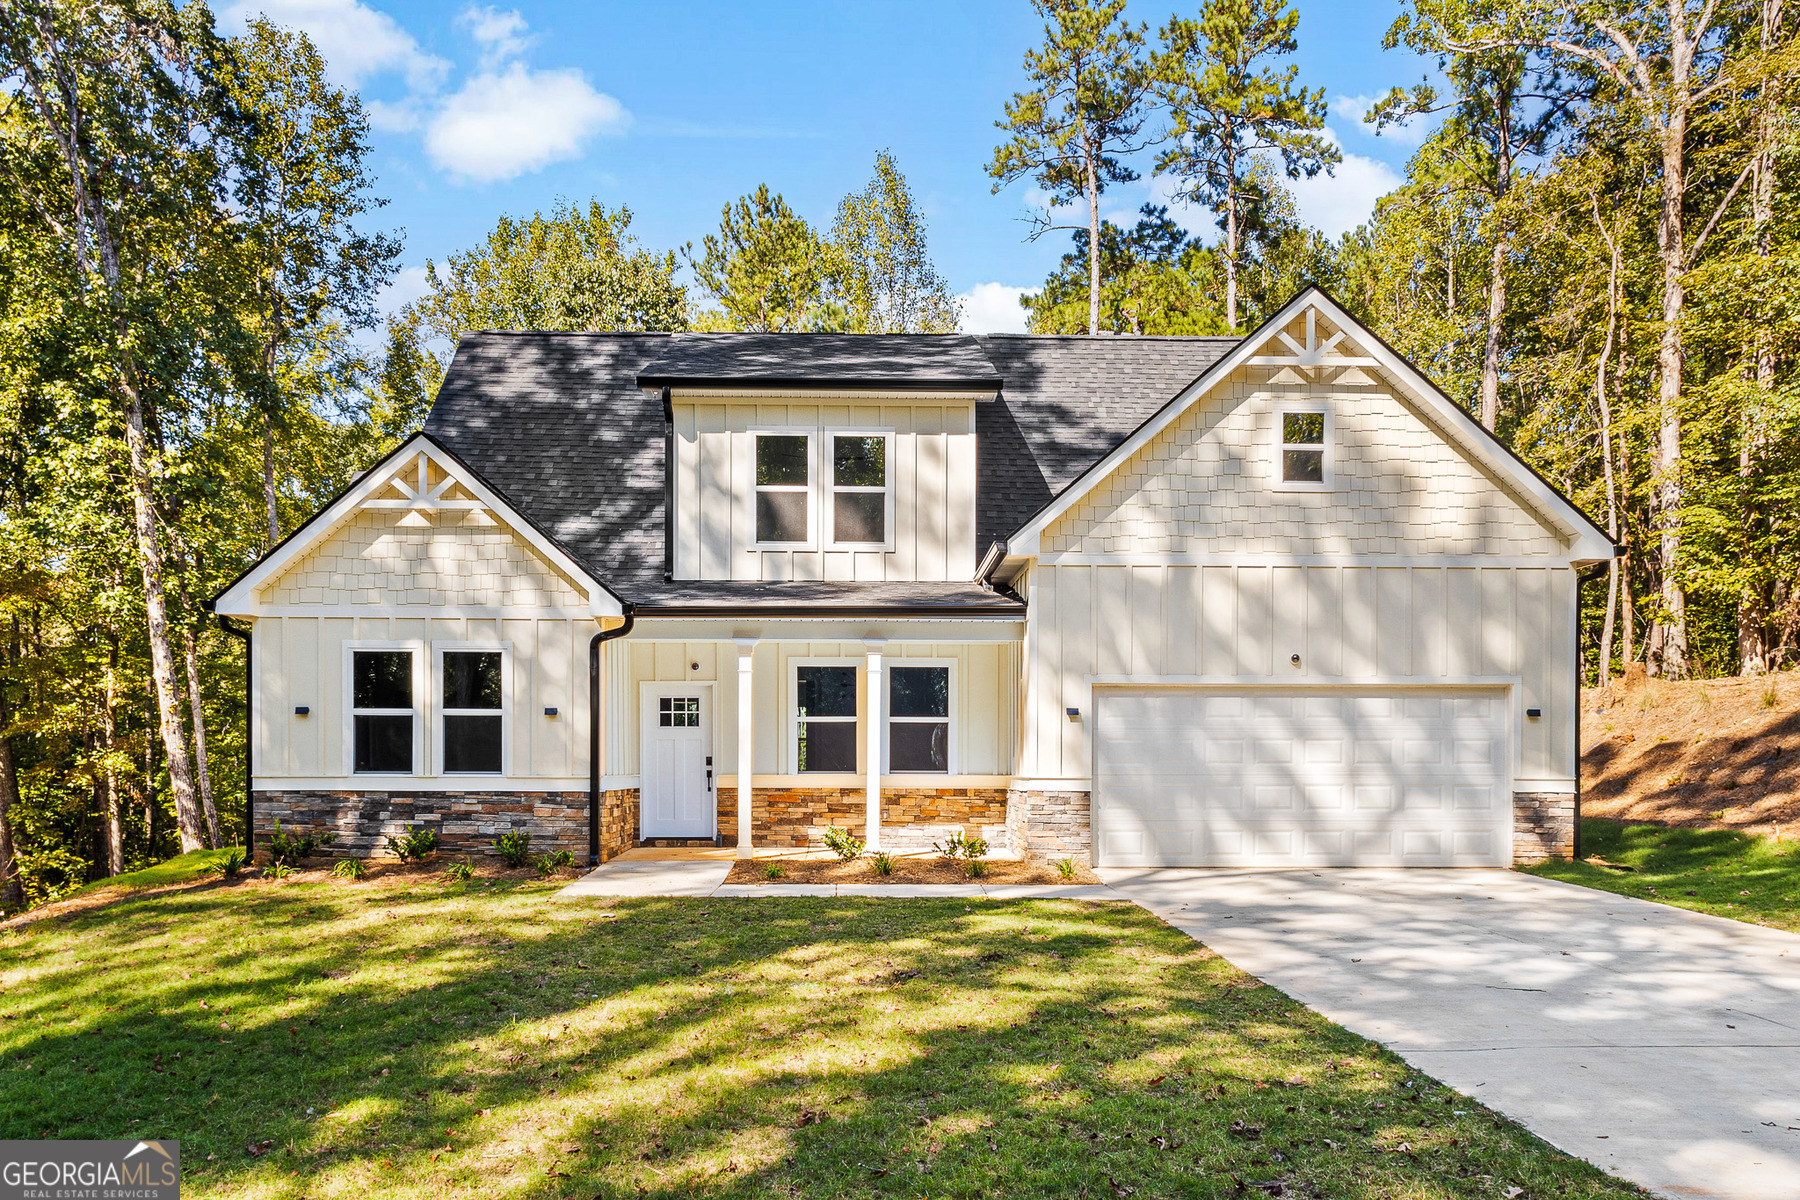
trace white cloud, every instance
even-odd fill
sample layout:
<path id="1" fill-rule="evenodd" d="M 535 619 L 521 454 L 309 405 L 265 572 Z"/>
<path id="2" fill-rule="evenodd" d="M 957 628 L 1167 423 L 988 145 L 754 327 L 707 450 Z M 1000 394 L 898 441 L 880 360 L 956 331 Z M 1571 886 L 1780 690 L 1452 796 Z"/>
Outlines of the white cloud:
<path id="1" fill-rule="evenodd" d="M 1401 122 L 1388 124 L 1378 131 L 1375 126 L 1364 122 L 1364 117 L 1381 98 L 1364 95 L 1349 96 L 1337 95 L 1331 103 L 1331 111 L 1365 136 L 1376 137 L 1401 145 L 1413 148 L 1421 146 L 1431 130 L 1429 118 L 1416 114 Z"/>
<path id="2" fill-rule="evenodd" d="M 223 11 L 221 24 L 227 31 L 241 32 L 252 18 L 263 16 L 276 25 L 305 31 L 324 58 L 330 79 L 341 86 L 356 87 L 373 77 L 392 70 L 402 74 L 411 89 L 428 92 L 441 84 L 451 64 L 423 50 L 417 41 L 390 16 L 365 6 L 360 0 L 238 0 Z"/>
<path id="3" fill-rule="evenodd" d="M 490 69 L 518 58 L 534 39 L 525 36 L 527 22 L 518 10 L 499 11 L 491 6 L 471 7 L 460 15 L 458 22 L 469 29 L 471 36 L 481 48 L 483 69 Z"/>
<path id="4" fill-rule="evenodd" d="M 1026 313 L 1019 303 L 1020 297 L 1034 289 L 1006 285 L 996 282 L 979 283 L 969 291 L 956 296 L 961 308 L 961 331 L 969 334 L 992 333 L 1026 333 Z"/>
<path id="5" fill-rule="evenodd" d="M 422 298 L 428 291 L 427 275 L 424 266 L 407 266 L 400 269 L 392 280 L 382 288 L 376 299 L 376 309 L 384 315 L 391 315 L 404 305 Z"/>
<path id="6" fill-rule="evenodd" d="M 630 119 L 620 102 L 592 88 L 577 69 L 531 71 L 516 61 L 499 71 L 482 72 L 446 99 L 427 127 L 424 145 L 433 162 L 453 175 L 482 183 L 503 180 L 581 155 L 585 143 L 598 132 L 620 132 Z"/>
<path id="7" fill-rule="evenodd" d="M 1370 219 L 1376 200 L 1401 186 L 1402 179 L 1390 166 L 1376 159 L 1345 152 L 1333 175 L 1322 172 L 1310 179 L 1282 179 L 1283 183 L 1293 194 L 1302 220 L 1335 238 Z"/>

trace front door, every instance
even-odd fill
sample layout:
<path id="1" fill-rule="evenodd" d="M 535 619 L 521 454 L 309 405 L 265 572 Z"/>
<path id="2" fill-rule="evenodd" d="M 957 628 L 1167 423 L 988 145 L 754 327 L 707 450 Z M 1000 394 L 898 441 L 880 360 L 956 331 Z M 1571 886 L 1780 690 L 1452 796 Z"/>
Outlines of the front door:
<path id="1" fill-rule="evenodd" d="M 642 838 L 677 837 L 716 837 L 710 731 L 710 688 L 670 685 L 647 690 L 644 699 L 640 805 Z"/>

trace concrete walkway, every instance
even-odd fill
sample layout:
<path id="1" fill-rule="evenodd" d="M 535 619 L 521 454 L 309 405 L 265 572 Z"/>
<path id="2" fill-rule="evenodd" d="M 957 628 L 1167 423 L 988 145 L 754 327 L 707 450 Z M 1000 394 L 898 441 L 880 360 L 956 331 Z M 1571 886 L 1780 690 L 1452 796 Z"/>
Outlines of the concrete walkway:
<path id="1" fill-rule="evenodd" d="M 1335 1021 L 1394 1050 L 1414 1066 L 1497 1109 L 1567 1151 L 1667 1196 L 1754 1200 L 1800 1200 L 1800 936 L 1505 871 L 1405 870 L 1248 871 L 1102 870 L 1110 885 L 1251 973 Z"/>

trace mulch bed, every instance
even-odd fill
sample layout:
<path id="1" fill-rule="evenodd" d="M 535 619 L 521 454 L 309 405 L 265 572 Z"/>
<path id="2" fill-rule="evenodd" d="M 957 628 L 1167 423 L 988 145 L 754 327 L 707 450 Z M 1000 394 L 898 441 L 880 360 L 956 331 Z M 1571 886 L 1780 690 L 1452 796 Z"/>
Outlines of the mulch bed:
<path id="1" fill-rule="evenodd" d="M 736 884 L 882 884 L 905 885 L 932 884 L 1005 884 L 1050 885 L 1097 884 L 1102 881 L 1084 864 L 1076 863 L 1073 879 L 1065 878 L 1053 863 L 1037 860 L 983 860 L 981 877 L 970 877 L 963 862 L 934 857 L 896 858 L 891 875 L 877 875 L 871 858 L 866 856 L 847 862 L 832 859 L 736 861 L 726 882 Z M 767 870 L 778 863 L 783 873 L 779 879 L 768 879 Z"/>

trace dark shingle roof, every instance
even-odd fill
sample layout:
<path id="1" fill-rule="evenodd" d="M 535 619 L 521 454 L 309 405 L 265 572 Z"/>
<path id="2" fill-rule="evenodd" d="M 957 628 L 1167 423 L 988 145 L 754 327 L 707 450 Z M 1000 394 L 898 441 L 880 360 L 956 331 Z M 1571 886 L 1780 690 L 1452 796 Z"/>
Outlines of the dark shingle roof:
<path id="1" fill-rule="evenodd" d="M 772 609 L 828 612 L 859 609 L 939 611 L 989 615 L 1023 615 L 1024 605 L 1011 594 L 989 590 L 966 581 L 827 582 L 666 581 L 640 590 L 633 600 L 646 608 L 677 607 L 688 610 L 708 609 L 733 612 Z"/>
<path id="2" fill-rule="evenodd" d="M 862 370 L 853 351 L 865 347 L 887 376 L 857 375 L 863 387 L 894 383 L 910 368 L 915 387 L 928 370 L 987 370 L 999 400 L 977 405 L 979 471 L 976 558 L 994 541 L 1003 540 L 1227 351 L 1233 339 L 1112 337 L 600 334 L 478 333 L 464 336 L 424 427 L 627 601 L 653 606 L 821 607 L 894 606 L 1003 611 L 1017 600 L 959 583 L 706 583 L 663 580 L 663 421 L 660 400 L 639 386 L 684 346 L 714 347 L 685 361 L 793 361 L 792 343 L 810 343 L 809 360 L 835 371 Z"/>
<path id="3" fill-rule="evenodd" d="M 997 387 L 1001 381 L 976 337 L 961 335 L 894 335 L 727 333 L 675 335 L 667 342 L 661 355 L 638 373 L 639 386 L 783 386 L 811 388 L 838 386 L 883 386 L 908 389 Z"/>

